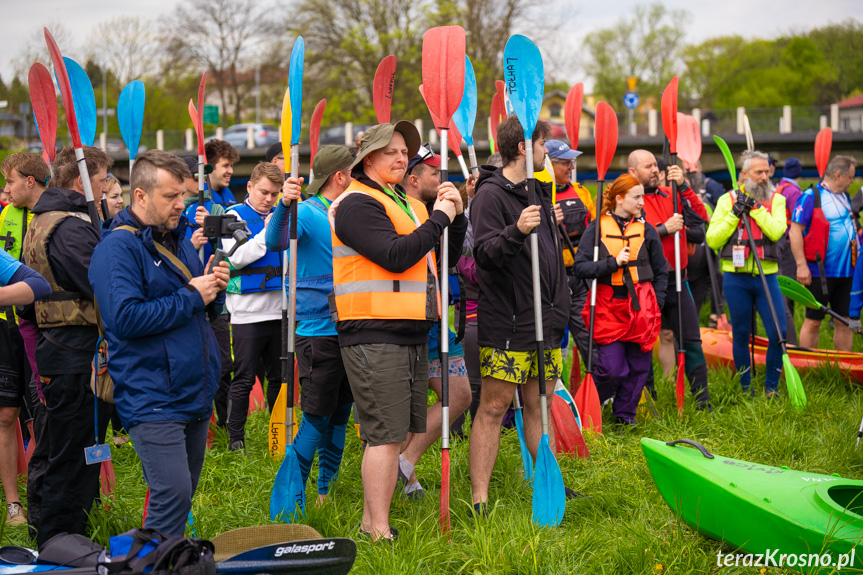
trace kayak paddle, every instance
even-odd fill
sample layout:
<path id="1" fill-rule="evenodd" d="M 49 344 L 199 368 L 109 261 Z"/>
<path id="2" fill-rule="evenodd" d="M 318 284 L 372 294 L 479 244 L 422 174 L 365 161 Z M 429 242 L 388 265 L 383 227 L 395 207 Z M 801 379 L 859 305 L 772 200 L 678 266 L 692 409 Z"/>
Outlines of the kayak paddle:
<path id="1" fill-rule="evenodd" d="M 297 236 L 297 201 L 291 201 L 288 272 L 289 278 L 287 309 L 287 332 L 286 339 L 283 343 L 284 359 L 282 360 L 283 380 L 282 391 L 286 385 L 291 389 L 286 390 L 285 423 L 287 427 L 285 451 L 285 456 L 275 478 L 271 497 L 270 512 L 271 520 L 295 518 L 298 510 L 299 515 L 303 516 L 305 512 L 305 487 L 293 443 L 296 426 L 296 416 L 294 408 L 294 372 L 296 312 L 296 272 Z M 304 55 L 304 42 L 302 37 L 297 37 L 292 50 L 289 72 L 289 89 L 291 130 L 290 135 L 290 154 L 285 153 L 286 158 L 290 156 L 290 177 L 299 178 L 299 141 L 302 118 L 301 114 L 302 102 Z M 283 276 L 285 269 L 285 259 L 283 254 Z M 283 323 L 286 317 L 283 309 Z"/>
<path id="2" fill-rule="evenodd" d="M 451 128 L 453 117 L 461 102 L 464 90 L 465 67 L 465 30 L 459 26 L 442 26 L 429 29 L 423 36 L 422 61 L 423 96 L 441 138 L 441 183 L 448 182 L 448 133 Z M 449 227 L 445 227 L 442 235 L 440 255 L 441 309 L 439 352 L 441 364 L 441 403 L 442 431 L 441 442 L 442 472 L 440 504 L 440 523 L 443 531 L 448 532 L 450 528 L 449 503 L 450 480 L 449 409 L 449 317 L 448 309 L 449 291 L 448 279 L 449 261 Z"/>
<path id="3" fill-rule="evenodd" d="M 489 124 L 491 140 L 491 152 L 496 154 L 496 148 L 495 144 L 497 137 L 497 129 L 499 124 L 506 116 L 504 107 L 503 94 L 500 92 L 496 92 L 492 98 Z"/>
<path id="4" fill-rule="evenodd" d="M 579 82 L 570 89 L 565 100 L 564 111 L 565 127 L 572 151 L 577 151 L 579 140 L 579 134 L 583 103 L 584 93 L 583 84 Z M 576 174 L 575 161 L 573 161 L 573 166 L 571 176 L 571 181 L 576 182 Z"/>
<path id="5" fill-rule="evenodd" d="M 120 132 L 129 153 L 129 169 L 131 173 L 140 143 L 143 125 L 145 102 L 145 86 L 141 80 L 134 80 L 124 87 L 118 99 L 117 110 Z"/>
<path id="6" fill-rule="evenodd" d="M 533 477 L 533 459 L 527 447 L 524 433 L 523 412 L 523 407 L 521 403 L 520 393 L 517 388 L 513 398 L 514 417 L 523 467 L 523 476 L 526 481 L 532 481 Z"/>
<path id="7" fill-rule="evenodd" d="M 28 74 L 28 86 L 36 125 L 43 148 L 43 157 L 48 164 L 53 177 L 53 169 L 52 164 L 56 155 L 56 137 L 58 120 L 57 105 L 54 84 L 49 71 L 44 64 L 37 62 L 32 65 Z"/>
<path id="8" fill-rule="evenodd" d="M 476 178 L 478 175 L 478 168 L 473 137 L 473 132 L 476 118 L 477 108 L 477 87 L 475 73 L 469 58 L 465 55 L 465 68 L 464 89 L 461 102 L 458 109 L 453 117 L 453 121 L 468 147 L 468 153 L 470 164 L 470 171 Z"/>
<path id="9" fill-rule="evenodd" d="M 807 402 L 805 393 L 800 376 L 788 356 L 785 337 L 780 327 L 776 310 L 757 250 L 757 246 L 751 232 L 748 214 L 742 214 L 744 226 L 749 240 L 751 253 L 757 266 L 774 325 L 778 335 L 785 375 L 786 384 L 791 402 L 796 409 L 801 410 L 806 407 Z M 727 144 L 721 137 L 714 135 L 714 140 L 722 153 L 731 177 L 733 190 L 738 190 L 734 161 Z"/>
<path id="10" fill-rule="evenodd" d="M 674 249 L 675 285 L 677 301 L 678 319 L 677 357 L 678 363 L 675 391 L 676 395 L 678 412 L 682 415 L 684 405 L 685 387 L 685 354 L 683 336 L 682 292 L 681 247 L 681 234 L 679 230 L 674 235 Z M 671 159 L 670 164 L 676 166 L 678 127 L 678 77 L 674 76 L 663 92 L 661 104 L 663 130 L 668 141 Z M 680 214 L 681 210 L 678 186 L 676 180 L 671 182 L 674 216 Z"/>
<path id="11" fill-rule="evenodd" d="M 817 310 L 830 315 L 835 319 L 849 326 L 849 321 L 845 318 L 831 309 L 818 302 L 813 294 L 806 287 L 790 277 L 778 275 L 777 277 L 780 289 L 784 296 L 808 308 Z"/>
<path id="12" fill-rule="evenodd" d="M 533 521 L 544 526 L 559 526 L 564 515 L 566 499 L 562 473 L 550 445 L 548 431 L 548 406 L 545 371 L 544 339 L 542 322 L 541 283 L 539 263 L 539 246 L 537 229 L 533 228 L 530 234 L 530 246 L 536 347 L 542 435 L 537 446 L 533 488 Z M 544 80 L 543 62 L 538 48 L 533 41 L 522 35 L 512 35 L 504 47 L 504 73 L 513 109 L 521 124 L 525 140 L 526 172 L 529 196 L 529 205 L 541 205 L 535 190 L 533 138 L 543 100 Z"/>
<path id="13" fill-rule="evenodd" d="M 373 102 L 375 114 L 378 124 L 390 123 L 392 99 L 394 90 L 394 77 L 397 65 L 397 59 L 395 55 L 387 55 L 379 64 L 374 75 L 373 86 Z"/>
<path id="14" fill-rule="evenodd" d="M 832 145 L 832 130 L 829 126 L 820 130 L 816 137 L 815 144 L 815 154 L 816 166 L 819 174 L 819 178 L 823 180 L 831 151 Z"/>
<path id="15" fill-rule="evenodd" d="M 322 98 L 316 105 L 311 118 L 310 127 L 310 184 L 314 177 L 313 170 L 312 170 L 314 159 L 318 150 L 321 121 L 326 108 L 327 100 Z"/>
<path id="16" fill-rule="evenodd" d="M 467 166 L 464 161 L 462 152 L 460 148 L 462 137 L 456 125 L 453 117 L 449 119 L 447 130 L 447 144 L 449 149 L 457 159 L 465 179 L 469 177 L 469 172 Z M 433 124 L 435 125 L 439 135 L 441 134 L 441 130 L 436 127 L 446 123 L 434 112 L 429 109 Z M 420 85 L 419 90 L 425 101 L 424 89 L 424 85 Z"/>
<path id="17" fill-rule="evenodd" d="M 206 80 L 206 72 L 204 72 L 200 81 L 197 96 L 197 108 L 192 100 L 189 101 L 189 112 L 197 138 L 198 160 L 198 207 L 205 207 L 205 168 L 206 164 L 205 147 L 203 123 L 203 111 Z M 205 254 L 203 245 L 199 250 L 199 256 L 202 263 L 205 263 Z M 215 253 L 215 240 L 211 240 L 210 244 Z"/>
<path id="18" fill-rule="evenodd" d="M 88 76 L 82 67 L 75 61 L 67 57 L 63 57 L 71 87 L 74 104 L 74 111 L 83 145 L 93 146 L 95 140 L 96 126 L 96 107 L 94 90 Z"/>
<path id="19" fill-rule="evenodd" d="M 599 102 L 596 107 L 595 140 L 598 191 L 597 196 L 597 216 L 594 222 L 595 228 L 593 261 L 597 262 L 599 258 L 600 232 L 599 220 L 606 174 L 615 153 L 618 139 L 618 125 L 617 118 L 612 108 L 606 102 Z M 590 295 L 589 336 L 586 373 L 576 393 L 575 402 L 582 419 L 583 429 L 592 429 L 597 433 L 602 433 L 602 418 L 601 407 L 593 376 L 594 368 L 594 342 L 597 281 L 594 277 L 591 281 Z"/>

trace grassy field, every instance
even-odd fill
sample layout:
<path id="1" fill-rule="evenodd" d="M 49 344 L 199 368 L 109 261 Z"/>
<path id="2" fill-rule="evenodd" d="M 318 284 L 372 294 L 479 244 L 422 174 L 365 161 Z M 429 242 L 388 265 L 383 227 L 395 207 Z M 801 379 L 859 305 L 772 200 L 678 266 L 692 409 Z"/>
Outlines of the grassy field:
<path id="1" fill-rule="evenodd" d="M 687 406 L 682 420 L 676 416 L 671 382 L 659 383 L 658 419 L 645 420 L 634 430 L 621 434 L 608 429 L 603 436 L 589 436 L 590 459 L 560 458 L 566 484 L 591 498 L 569 502 L 562 525 L 555 529 L 540 528 L 531 523 L 531 488 L 522 478 L 518 443 L 514 432 L 504 431 L 490 492 L 490 518 L 476 522 L 468 516 L 470 493 L 467 439 L 453 442 L 451 483 L 452 533 L 444 537 L 437 528 L 441 453 L 434 447 L 416 467 L 428 496 L 416 503 L 398 495 L 392 507 L 392 524 L 402 532 L 396 545 L 372 544 L 357 534 L 363 501 L 359 468 L 361 445 L 355 434 L 349 434 L 342 470 L 332 494 L 321 508 L 308 508 L 306 522 L 324 535 L 352 537 L 358 541 L 359 555 L 353 572 L 361 574 L 512 573 L 717 573 L 717 552 L 729 550 L 679 523 L 656 490 L 639 446 L 641 436 L 665 440 L 692 438 L 721 455 L 800 470 L 863 478 L 863 453 L 854 451 L 856 432 L 863 409 L 863 394 L 833 367 L 803 376 L 810 405 L 804 413 L 796 413 L 786 398 L 769 402 L 760 394 L 754 399 L 743 394 L 730 370 L 711 371 L 710 385 L 715 411 L 711 416 Z M 208 538 L 232 528 L 269 523 L 269 493 L 278 465 L 266 455 L 267 413 L 258 411 L 250 420 L 247 456 L 226 452 L 226 436 L 220 435 L 207 457 L 193 509 L 197 534 Z M 91 518 L 94 539 L 104 544 L 110 535 L 139 526 L 146 487 L 132 445 L 112 448 L 119 489 L 110 509 L 96 508 Z M 25 527 L 0 527 L 0 544 L 31 545 Z M 721 573 L 781 573 L 778 569 L 728 568 Z M 315 484 L 310 480 L 309 501 L 314 501 Z M 763 385 L 763 371 L 754 379 Z"/>

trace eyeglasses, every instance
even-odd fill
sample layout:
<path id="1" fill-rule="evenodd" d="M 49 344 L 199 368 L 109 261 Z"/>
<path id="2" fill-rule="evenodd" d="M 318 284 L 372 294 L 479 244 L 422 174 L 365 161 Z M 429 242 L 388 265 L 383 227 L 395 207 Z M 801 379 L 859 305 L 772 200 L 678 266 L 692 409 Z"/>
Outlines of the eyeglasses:
<path id="1" fill-rule="evenodd" d="M 570 168 L 574 168 L 575 166 L 575 160 L 558 160 L 554 159 L 551 162 L 562 166 L 566 166 Z"/>

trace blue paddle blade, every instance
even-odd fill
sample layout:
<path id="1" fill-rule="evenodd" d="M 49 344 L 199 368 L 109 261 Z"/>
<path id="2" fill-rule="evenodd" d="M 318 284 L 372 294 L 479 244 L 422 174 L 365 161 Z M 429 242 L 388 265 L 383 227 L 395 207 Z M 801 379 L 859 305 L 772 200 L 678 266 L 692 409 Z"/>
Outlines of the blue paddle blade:
<path id="1" fill-rule="evenodd" d="M 525 139 L 532 139 L 533 132 L 537 123 L 543 99 L 544 87 L 544 74 L 542 58 L 538 48 L 533 41 L 522 35 L 514 35 L 507 41 L 504 51 L 504 78 L 509 96 L 514 112 L 517 116 L 523 128 Z"/>
<path id="2" fill-rule="evenodd" d="M 290 61 L 289 76 L 288 82 L 289 86 L 292 120 L 291 145 L 298 145 L 299 143 L 302 119 L 301 113 L 303 82 L 304 52 L 305 52 L 303 37 L 297 37 L 293 47 Z"/>
<path id="3" fill-rule="evenodd" d="M 145 104 L 145 88 L 142 80 L 134 80 L 124 87 L 120 95 L 117 106 L 119 127 L 125 144 L 129 152 L 129 157 L 133 160 L 137 153 L 142 133 Z"/>
<path id="4" fill-rule="evenodd" d="M 566 503 L 566 497 L 562 474 L 555 456 L 551 451 L 548 434 L 543 434 L 538 445 L 536 466 L 533 485 L 533 501 L 532 505 L 534 522 L 546 527 L 556 527 L 562 522 Z"/>
<path id="5" fill-rule="evenodd" d="M 97 122 L 95 96 L 92 85 L 84 69 L 77 62 L 67 57 L 63 57 L 68 72 L 77 123 L 82 144 L 92 146 L 94 142 Z"/>
<path id="6" fill-rule="evenodd" d="M 304 516 L 305 510 L 305 486 L 301 476 L 298 460 L 293 445 L 286 446 L 285 458 L 281 464 L 274 481 L 270 503 L 270 512 L 271 520 L 294 523 Z"/>
<path id="7" fill-rule="evenodd" d="M 475 74 L 469 58 L 465 55 L 465 76 L 463 96 L 460 105 L 453 117 L 454 123 L 468 146 L 474 145 L 472 134 L 476 118 L 477 108 L 477 88 Z"/>
<path id="8" fill-rule="evenodd" d="M 515 416 L 515 420 L 521 455 L 523 466 L 523 474 L 525 480 L 530 481 L 533 475 L 533 464 L 532 457 L 526 445 L 524 433 L 524 428 L 522 410 L 520 409 L 515 409 L 514 412 Z"/>

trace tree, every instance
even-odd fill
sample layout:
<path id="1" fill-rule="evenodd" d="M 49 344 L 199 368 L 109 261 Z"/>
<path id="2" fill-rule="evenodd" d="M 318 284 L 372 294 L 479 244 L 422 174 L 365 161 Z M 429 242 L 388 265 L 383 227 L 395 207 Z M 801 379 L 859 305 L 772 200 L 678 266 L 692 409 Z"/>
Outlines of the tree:
<path id="1" fill-rule="evenodd" d="M 111 70 L 120 83 L 124 85 L 132 80 L 153 74 L 156 70 L 157 56 L 159 47 L 156 39 L 156 31 L 152 21 L 139 17 L 119 16 L 100 22 L 95 28 L 89 48 L 89 57 L 98 64 Z"/>
<path id="2" fill-rule="evenodd" d="M 262 49 L 266 39 L 277 32 L 272 6 L 253 0 L 193 0 L 179 5 L 171 15 L 163 18 L 162 22 L 168 34 L 164 47 L 169 58 L 166 68 L 176 66 L 199 71 L 201 63 L 208 73 L 208 87 L 214 88 L 218 93 L 226 116 L 230 110 L 236 122 L 241 120 L 244 99 L 254 88 L 254 68 L 262 58 Z"/>
<path id="3" fill-rule="evenodd" d="M 71 57 L 81 64 L 83 53 L 77 47 L 68 28 L 60 22 L 52 21 L 33 30 L 19 49 L 12 61 L 14 74 L 20 81 L 26 83 L 30 67 L 34 62 L 41 62 L 51 68 L 51 59 L 44 36 L 44 27 L 48 28 L 64 56 Z"/>
<path id="4" fill-rule="evenodd" d="M 863 24 L 855 20 L 838 24 L 833 24 L 813 30 L 809 33 L 809 37 L 837 72 L 835 81 L 831 86 L 826 86 L 828 103 L 833 103 L 845 98 L 852 96 L 854 92 L 863 89 L 863 60 L 860 56 L 863 52 Z"/>
<path id="5" fill-rule="evenodd" d="M 585 72 L 594 79 L 594 94 L 597 98 L 604 99 L 617 109 L 622 105 L 622 97 L 626 89 L 626 77 L 639 78 L 638 91 L 643 100 L 647 97 L 659 98 L 662 90 L 673 76 L 680 71 L 680 54 L 684 44 L 683 24 L 691 17 L 685 10 L 670 10 L 660 3 L 648 5 L 638 5 L 630 18 L 622 17 L 614 28 L 602 29 L 589 35 L 585 41 L 588 54 L 585 64 Z"/>

